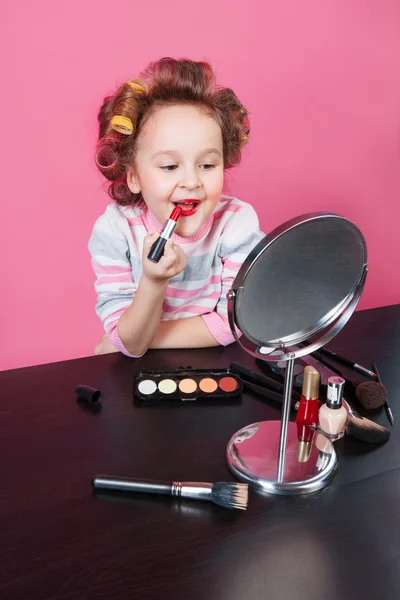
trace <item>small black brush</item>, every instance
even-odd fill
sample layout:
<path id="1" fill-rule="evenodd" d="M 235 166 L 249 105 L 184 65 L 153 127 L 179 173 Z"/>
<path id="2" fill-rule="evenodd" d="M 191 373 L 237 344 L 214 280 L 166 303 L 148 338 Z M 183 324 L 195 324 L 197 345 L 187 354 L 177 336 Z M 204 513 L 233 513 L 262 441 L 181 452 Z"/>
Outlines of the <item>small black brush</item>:
<path id="1" fill-rule="evenodd" d="M 373 379 L 378 379 L 377 375 L 372 371 L 361 365 L 352 361 L 336 352 L 332 351 L 325 347 L 320 347 L 319 352 L 327 355 L 346 365 L 359 372 Z"/>
<path id="2" fill-rule="evenodd" d="M 248 485 L 243 483 L 229 482 L 208 483 L 202 482 L 171 482 L 112 477 L 106 476 L 97 476 L 92 480 L 92 484 L 95 489 L 111 490 L 115 491 L 149 493 L 153 494 L 173 496 L 209 501 L 220 506 L 233 509 L 246 510 L 248 503 Z"/>
<path id="3" fill-rule="evenodd" d="M 392 411 L 388 403 L 387 396 L 386 397 L 384 406 L 390 423 L 391 423 L 391 426 L 394 426 L 394 419 Z M 382 382 L 380 374 L 377 367 L 376 363 L 373 363 L 373 368 L 379 382 L 379 384 L 383 385 Z"/>

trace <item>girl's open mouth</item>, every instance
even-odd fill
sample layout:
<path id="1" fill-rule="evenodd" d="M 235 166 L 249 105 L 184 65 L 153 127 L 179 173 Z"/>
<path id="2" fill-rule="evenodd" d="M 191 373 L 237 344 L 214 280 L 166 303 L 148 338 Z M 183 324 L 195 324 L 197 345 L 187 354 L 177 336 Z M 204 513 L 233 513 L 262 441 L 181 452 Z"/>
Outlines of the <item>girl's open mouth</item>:
<path id="1" fill-rule="evenodd" d="M 180 207 L 182 211 L 181 213 L 181 217 L 187 217 L 192 215 L 195 214 L 195 213 L 200 202 L 199 200 L 189 199 L 185 200 L 183 200 L 179 202 L 174 202 L 175 206 L 179 206 Z"/>

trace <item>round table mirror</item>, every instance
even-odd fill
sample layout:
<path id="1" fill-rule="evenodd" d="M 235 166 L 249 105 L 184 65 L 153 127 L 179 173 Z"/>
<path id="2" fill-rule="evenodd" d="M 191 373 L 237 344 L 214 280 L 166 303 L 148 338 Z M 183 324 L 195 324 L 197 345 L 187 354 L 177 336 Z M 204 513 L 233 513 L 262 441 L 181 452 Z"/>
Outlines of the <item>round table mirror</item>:
<path id="1" fill-rule="evenodd" d="M 312 443 L 305 447 L 298 438 L 295 423 L 289 423 L 290 404 L 293 380 L 293 367 L 295 359 L 315 351 L 333 338 L 342 328 L 355 310 L 364 286 L 367 272 L 367 250 L 363 235 L 353 223 L 341 216 L 329 213 L 313 213 L 300 216 L 285 223 L 266 236 L 251 252 L 243 264 L 228 294 L 228 313 L 231 329 L 237 340 L 247 352 L 264 361 L 286 361 L 285 386 L 281 421 L 268 421 L 248 425 L 232 436 L 227 449 L 227 464 L 237 477 L 264 492 L 280 494 L 291 494 L 312 492 L 322 488 L 331 480 L 337 467 L 336 453 L 330 440 L 318 433 L 313 436 Z"/>

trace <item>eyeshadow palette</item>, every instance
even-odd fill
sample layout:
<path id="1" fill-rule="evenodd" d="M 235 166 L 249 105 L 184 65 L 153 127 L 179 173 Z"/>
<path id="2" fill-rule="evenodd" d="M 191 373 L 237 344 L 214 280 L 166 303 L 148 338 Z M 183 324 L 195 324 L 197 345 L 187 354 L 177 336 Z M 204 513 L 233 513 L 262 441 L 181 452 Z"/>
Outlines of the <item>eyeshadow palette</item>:
<path id="1" fill-rule="evenodd" d="M 199 399 L 227 398 L 236 396 L 241 392 L 243 385 L 239 376 L 228 369 L 193 369 L 189 367 L 182 367 L 175 370 L 155 371 L 146 371 L 140 372 L 134 377 L 133 386 L 133 395 L 141 401 L 159 401 L 172 400 L 193 401 Z"/>

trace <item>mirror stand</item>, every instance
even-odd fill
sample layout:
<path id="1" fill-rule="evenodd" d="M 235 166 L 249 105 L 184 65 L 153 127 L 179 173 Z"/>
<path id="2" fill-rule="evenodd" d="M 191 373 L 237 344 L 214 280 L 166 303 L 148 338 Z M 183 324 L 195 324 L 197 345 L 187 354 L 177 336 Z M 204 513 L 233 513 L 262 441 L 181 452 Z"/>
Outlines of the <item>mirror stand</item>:
<path id="1" fill-rule="evenodd" d="M 302 431 L 300 436 L 296 423 L 289 422 L 293 381 L 294 358 L 288 358 L 285 372 L 283 408 L 281 421 L 266 421 L 249 425 L 236 432 L 229 441 L 226 454 L 227 464 L 237 478 L 262 492 L 283 495 L 305 494 L 317 491 L 329 484 L 333 477 L 337 468 L 337 456 L 331 441 L 321 433 L 310 427 L 301 427 Z"/>

